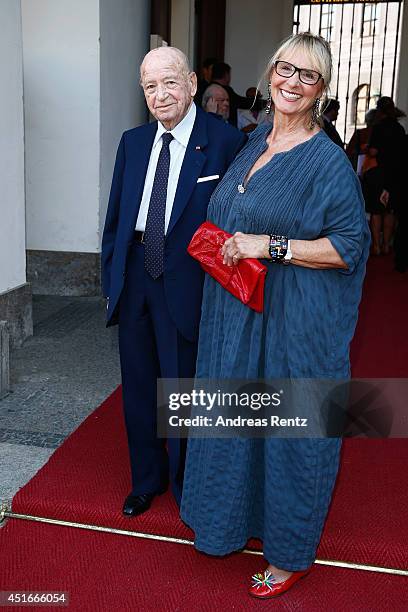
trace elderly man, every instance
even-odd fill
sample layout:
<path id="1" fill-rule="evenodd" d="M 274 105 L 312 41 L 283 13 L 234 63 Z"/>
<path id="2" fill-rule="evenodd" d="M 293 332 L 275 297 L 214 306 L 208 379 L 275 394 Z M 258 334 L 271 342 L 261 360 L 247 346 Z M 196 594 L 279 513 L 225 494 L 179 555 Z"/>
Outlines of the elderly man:
<path id="1" fill-rule="evenodd" d="M 226 122 L 229 120 L 230 106 L 229 96 L 226 90 L 221 86 L 217 84 L 212 84 L 207 87 L 202 96 L 202 107 L 207 112 L 213 113 L 218 118 Z"/>
<path id="2" fill-rule="evenodd" d="M 157 121 L 125 132 L 119 143 L 102 243 L 102 270 L 104 295 L 108 298 L 107 326 L 119 322 L 119 340 L 125 421 L 128 435 L 132 480 L 132 489 L 123 506 L 123 514 L 133 517 L 147 510 L 155 496 L 166 490 L 170 479 L 175 500 L 180 502 L 184 467 L 185 441 L 174 439 L 166 441 L 156 437 L 156 378 L 194 377 L 195 371 L 196 347 L 201 305 L 203 275 L 197 262 L 188 255 L 186 249 L 194 232 L 206 218 L 207 207 L 211 194 L 245 140 L 243 135 L 233 127 L 221 123 L 195 106 L 193 100 L 196 90 L 196 74 L 190 70 L 186 56 L 176 48 L 164 47 L 153 50 L 146 55 L 140 69 L 141 83 L 149 110 Z"/>

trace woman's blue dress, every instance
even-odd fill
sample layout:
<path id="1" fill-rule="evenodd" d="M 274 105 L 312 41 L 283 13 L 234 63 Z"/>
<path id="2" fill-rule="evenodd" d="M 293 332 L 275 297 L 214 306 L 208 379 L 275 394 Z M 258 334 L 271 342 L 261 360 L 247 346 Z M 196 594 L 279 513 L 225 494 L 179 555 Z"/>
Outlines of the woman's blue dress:
<path id="1" fill-rule="evenodd" d="M 287 235 L 291 239 L 311 240 L 326 236 L 348 266 L 348 270 L 306 268 L 294 265 L 269 264 L 265 287 L 264 313 L 256 313 L 226 291 L 208 275 L 205 280 L 197 366 L 197 378 L 264 378 L 349 378 L 349 345 L 355 329 L 369 245 L 369 234 L 359 182 L 344 152 L 321 131 L 310 139 L 286 152 L 278 153 L 249 179 L 244 194 L 237 191 L 251 167 L 267 147 L 266 139 L 271 127 L 263 124 L 254 132 L 245 148 L 241 151 L 212 196 L 207 218 L 228 232 Z M 195 548 L 210 554 L 223 555 L 244 547 L 250 536 L 263 539 L 264 555 L 270 563 L 290 571 L 305 569 L 313 563 L 337 474 L 341 442 L 338 438 L 194 439 L 189 439 L 180 517 L 195 531 Z"/>

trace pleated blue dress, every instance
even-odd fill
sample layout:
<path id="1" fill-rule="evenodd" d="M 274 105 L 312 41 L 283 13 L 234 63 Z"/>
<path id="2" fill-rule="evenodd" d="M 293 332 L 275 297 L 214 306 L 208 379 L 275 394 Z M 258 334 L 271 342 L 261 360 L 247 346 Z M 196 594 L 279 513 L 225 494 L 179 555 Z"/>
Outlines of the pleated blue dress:
<path id="1" fill-rule="evenodd" d="M 266 139 L 271 129 L 270 125 L 261 125 L 253 133 L 214 192 L 209 205 L 208 219 L 229 232 L 287 235 L 291 239 L 311 240 L 326 236 L 348 266 L 348 270 L 332 269 L 315 269 L 269 263 L 265 286 L 264 313 L 256 313 L 226 291 L 207 274 L 205 279 L 196 378 L 265 378 L 348 378 L 350 374 L 349 346 L 355 329 L 370 239 L 359 182 L 344 152 L 321 131 L 308 140 L 286 152 L 278 153 L 248 180 L 244 194 L 238 191 L 253 164 L 267 148 Z M 263 439 L 199 439 L 189 438 L 180 517 L 195 531 L 195 548 L 209 554 L 224 555 L 244 547 L 250 537 L 263 540 L 264 555 L 269 562 L 288 571 L 304 570 L 313 563 L 328 509 L 338 469 L 341 440 L 337 438 L 269 438 Z"/>

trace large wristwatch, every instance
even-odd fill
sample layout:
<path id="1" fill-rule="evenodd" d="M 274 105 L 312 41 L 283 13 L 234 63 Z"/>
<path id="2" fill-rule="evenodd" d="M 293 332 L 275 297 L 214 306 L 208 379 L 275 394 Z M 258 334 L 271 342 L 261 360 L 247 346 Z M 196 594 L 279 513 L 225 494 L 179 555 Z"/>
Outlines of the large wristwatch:
<path id="1" fill-rule="evenodd" d="M 284 265 L 289 265 L 293 256 L 292 254 L 291 247 L 291 240 L 288 240 L 287 243 L 287 250 L 285 255 L 281 261 Z"/>
<path id="2" fill-rule="evenodd" d="M 270 238 L 269 247 L 269 254 L 272 262 L 279 263 L 289 263 L 292 256 L 290 249 L 290 242 L 286 236 L 273 234 L 268 238 Z"/>

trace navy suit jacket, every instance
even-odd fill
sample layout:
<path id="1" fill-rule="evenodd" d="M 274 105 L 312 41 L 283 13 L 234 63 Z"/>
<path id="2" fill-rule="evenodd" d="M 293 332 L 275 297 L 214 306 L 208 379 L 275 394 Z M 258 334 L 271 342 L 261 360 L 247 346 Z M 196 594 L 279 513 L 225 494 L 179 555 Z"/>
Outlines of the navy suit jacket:
<path id="1" fill-rule="evenodd" d="M 196 118 L 182 165 L 165 243 L 163 279 L 168 310 L 177 328 L 184 337 L 191 341 L 197 340 L 201 308 L 203 273 L 199 265 L 186 251 L 192 236 L 201 223 L 206 219 L 208 202 L 213 191 L 237 153 L 246 141 L 246 136 L 233 127 L 223 123 L 197 108 Z M 123 134 L 118 148 L 102 242 L 102 283 L 104 296 L 108 297 L 107 326 L 117 323 L 118 305 L 126 274 L 127 254 L 132 242 L 152 146 L 157 128 L 157 121 L 127 131 Z M 219 174 L 220 179 L 197 183 L 197 178 Z"/>

